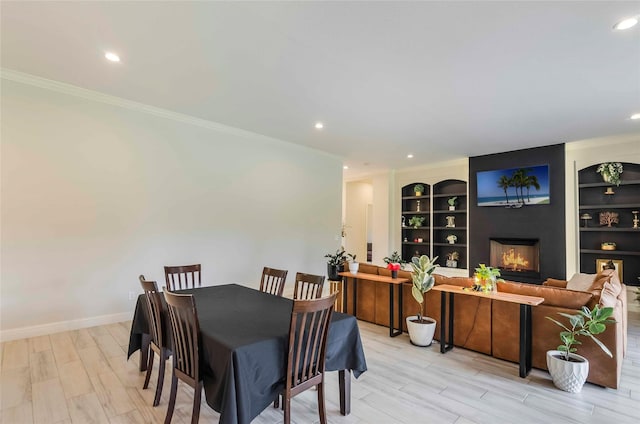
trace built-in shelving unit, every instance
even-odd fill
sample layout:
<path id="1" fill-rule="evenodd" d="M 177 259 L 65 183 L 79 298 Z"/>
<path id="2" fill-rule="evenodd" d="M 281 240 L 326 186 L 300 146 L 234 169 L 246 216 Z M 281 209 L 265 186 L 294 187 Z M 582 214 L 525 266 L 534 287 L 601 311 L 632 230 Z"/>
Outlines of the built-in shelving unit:
<path id="1" fill-rule="evenodd" d="M 633 211 L 640 211 L 640 164 L 628 163 L 622 163 L 624 171 L 621 176 L 621 182 L 619 187 L 603 181 L 601 176 L 596 171 L 598 164 L 583 169 L 578 172 L 579 190 L 579 209 L 580 265 L 581 272 L 590 273 L 597 273 L 596 263 L 598 259 L 613 260 L 618 266 L 622 265 L 624 283 L 630 285 L 640 285 L 640 259 L 640 228 L 633 228 Z M 600 224 L 600 216 L 601 212 L 614 212 L 618 214 L 618 222 L 610 227 Z M 605 242 L 611 242 L 616 244 L 616 250 L 601 250 L 601 244 Z M 583 214 L 589 214 L 592 218 L 586 220 L 582 219 Z M 614 194 L 606 194 L 610 187 Z"/>
<path id="2" fill-rule="evenodd" d="M 445 180 L 437 183 L 432 187 L 425 183 L 413 183 L 405 185 L 402 189 L 402 214 L 404 224 L 402 228 L 402 256 L 405 261 L 410 261 L 413 256 L 425 254 L 433 257 L 438 256 L 438 264 L 445 268 L 447 264 L 447 258 L 454 252 L 458 252 L 456 268 L 467 268 L 468 264 L 467 253 L 467 183 L 460 180 Z M 417 228 L 410 226 L 408 221 L 414 216 L 420 216 L 425 218 L 423 224 Z M 415 196 L 414 188 L 416 184 L 422 184 L 425 188 L 421 196 Z M 448 201 L 451 197 L 456 197 L 455 209 L 450 211 Z M 448 242 L 447 237 L 450 233 L 457 237 L 453 244 Z M 422 238 L 422 242 L 417 241 Z"/>

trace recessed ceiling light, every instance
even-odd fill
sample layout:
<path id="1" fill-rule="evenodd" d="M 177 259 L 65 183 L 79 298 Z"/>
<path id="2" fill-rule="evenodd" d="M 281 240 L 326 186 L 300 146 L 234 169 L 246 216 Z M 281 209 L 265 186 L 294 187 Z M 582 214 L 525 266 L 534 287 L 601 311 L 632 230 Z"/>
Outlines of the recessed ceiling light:
<path id="1" fill-rule="evenodd" d="M 105 54 L 105 58 L 110 61 L 113 62 L 120 62 L 120 57 L 116 54 L 112 52 L 106 52 Z"/>
<path id="2" fill-rule="evenodd" d="M 629 29 L 636 25 L 638 22 L 638 17 L 636 16 L 634 17 L 628 18 L 623 20 L 619 22 L 614 25 L 614 30 L 624 30 Z"/>
<path id="3" fill-rule="evenodd" d="M 631 114 L 630 119 L 635 120 L 636 120 L 640 119 L 640 113 L 636 113 L 632 115 Z"/>
<path id="4" fill-rule="evenodd" d="M 315 124 L 315 128 L 318 129 L 323 129 L 324 125 L 322 122 L 318 122 L 316 123 Z"/>
<path id="5" fill-rule="evenodd" d="M 408 158 L 410 159 L 414 157 L 414 155 L 412 154 L 408 154 L 407 157 Z"/>
<path id="6" fill-rule="evenodd" d="M 349 169 L 350 168 L 346 165 L 344 165 L 343 168 L 345 170 Z"/>

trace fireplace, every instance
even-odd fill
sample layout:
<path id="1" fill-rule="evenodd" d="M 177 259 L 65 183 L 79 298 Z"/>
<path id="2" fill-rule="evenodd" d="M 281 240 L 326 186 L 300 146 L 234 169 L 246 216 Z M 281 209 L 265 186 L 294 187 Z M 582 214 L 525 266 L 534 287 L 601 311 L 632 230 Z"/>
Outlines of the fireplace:
<path id="1" fill-rule="evenodd" d="M 539 255 L 539 239 L 494 238 L 490 238 L 490 266 L 499 268 L 503 277 L 513 277 L 540 278 Z"/>

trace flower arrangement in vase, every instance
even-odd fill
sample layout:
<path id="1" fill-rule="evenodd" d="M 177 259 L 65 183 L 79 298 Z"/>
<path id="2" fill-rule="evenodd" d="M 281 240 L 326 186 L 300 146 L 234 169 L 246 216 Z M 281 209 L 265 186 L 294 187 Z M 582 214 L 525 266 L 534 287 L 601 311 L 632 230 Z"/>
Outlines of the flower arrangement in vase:
<path id="1" fill-rule="evenodd" d="M 623 172 L 623 165 L 619 162 L 606 162 L 601 164 L 597 167 L 596 172 L 600 174 L 605 182 L 613 184 L 619 186 L 621 180 L 620 176 Z"/>

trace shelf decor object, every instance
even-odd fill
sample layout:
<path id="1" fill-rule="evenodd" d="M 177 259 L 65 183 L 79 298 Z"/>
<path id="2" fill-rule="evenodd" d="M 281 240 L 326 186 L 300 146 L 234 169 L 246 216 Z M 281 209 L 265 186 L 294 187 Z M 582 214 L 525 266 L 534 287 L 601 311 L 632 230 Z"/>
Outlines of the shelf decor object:
<path id="1" fill-rule="evenodd" d="M 587 213 L 583 213 L 580 218 L 584 221 L 584 227 L 586 228 L 588 227 L 588 223 L 592 218 L 593 217 L 589 214 Z"/>
<path id="2" fill-rule="evenodd" d="M 455 216 L 446 216 L 447 223 L 446 226 L 448 228 L 455 228 Z"/>
<path id="3" fill-rule="evenodd" d="M 633 228 L 638 230 L 640 221 L 639 219 L 638 216 L 639 211 L 636 210 L 631 212 L 632 213 L 634 217 L 632 221 L 633 223 Z"/>
<path id="4" fill-rule="evenodd" d="M 623 165 L 619 162 L 606 162 L 601 164 L 597 167 L 596 172 L 600 174 L 605 182 L 613 184 L 619 187 L 621 179 L 620 176 L 623 172 Z"/>
<path id="5" fill-rule="evenodd" d="M 604 242 L 602 243 L 601 244 L 601 250 L 609 251 L 613 251 L 616 250 L 617 246 L 616 243 L 612 242 Z"/>
<path id="6" fill-rule="evenodd" d="M 603 211 L 605 212 L 600 212 L 599 217 L 600 225 L 607 225 L 607 227 L 612 227 L 612 224 L 618 224 L 619 222 L 619 214 L 615 212 L 607 211 Z"/>
<path id="7" fill-rule="evenodd" d="M 622 281 L 623 271 L 623 261 L 615 259 L 604 259 L 598 258 L 600 259 L 596 259 L 596 269 L 598 272 L 602 271 L 606 269 L 615 269 L 621 281 Z"/>

